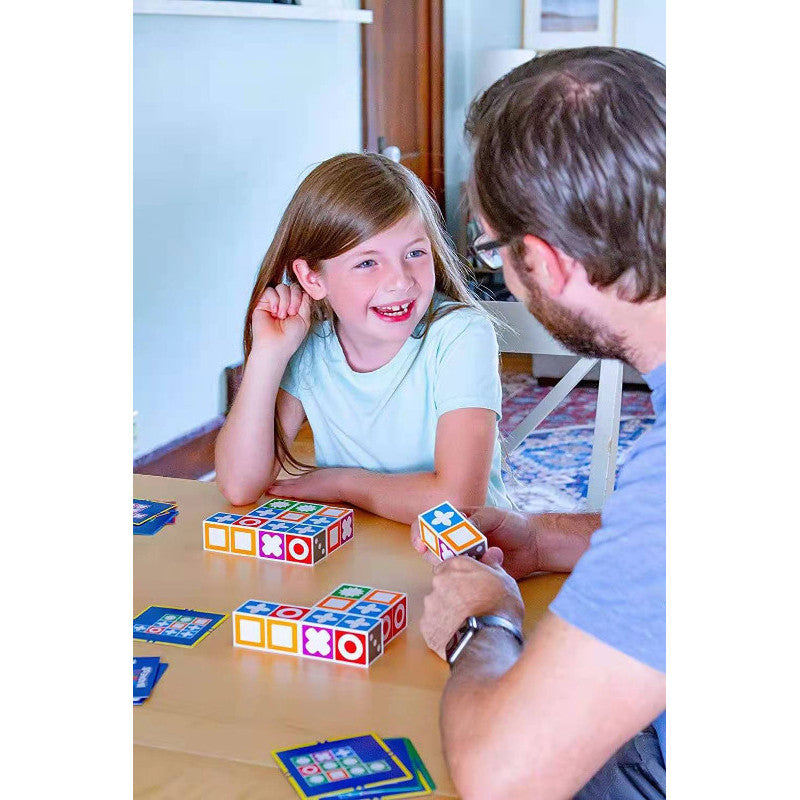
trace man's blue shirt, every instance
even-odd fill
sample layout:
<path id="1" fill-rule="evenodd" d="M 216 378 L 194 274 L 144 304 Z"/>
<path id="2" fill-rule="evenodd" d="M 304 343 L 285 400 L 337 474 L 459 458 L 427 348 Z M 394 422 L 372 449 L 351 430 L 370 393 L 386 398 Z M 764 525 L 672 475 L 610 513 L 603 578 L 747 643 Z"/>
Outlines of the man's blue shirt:
<path id="1" fill-rule="evenodd" d="M 602 513 L 602 525 L 592 536 L 590 545 L 550 606 L 550 610 L 566 621 L 618 650 L 662 672 L 666 672 L 666 363 L 644 376 L 652 392 L 652 401 L 656 415 L 655 423 L 634 445 L 620 471 L 616 490 L 606 501 Z M 665 749 L 665 711 L 653 722 L 663 753 Z"/>

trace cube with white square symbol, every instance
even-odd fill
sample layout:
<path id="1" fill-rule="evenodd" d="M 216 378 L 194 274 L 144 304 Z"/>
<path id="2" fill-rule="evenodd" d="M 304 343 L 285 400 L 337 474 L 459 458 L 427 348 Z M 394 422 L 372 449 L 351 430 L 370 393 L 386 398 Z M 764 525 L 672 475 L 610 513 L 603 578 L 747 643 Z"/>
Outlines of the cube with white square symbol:
<path id="1" fill-rule="evenodd" d="M 419 515 L 419 523 L 421 538 L 426 547 L 440 559 L 445 560 L 454 556 L 465 555 L 480 559 L 485 553 L 488 547 L 488 542 L 484 535 L 467 520 L 452 504 L 445 502 Z"/>
<path id="2" fill-rule="evenodd" d="M 203 541 L 204 549 L 211 551 L 222 552 L 230 552 L 231 542 L 231 524 L 241 519 L 241 515 L 227 513 L 225 512 L 218 512 L 203 520 Z"/>
<path id="3" fill-rule="evenodd" d="M 250 600 L 235 609 L 232 614 L 233 626 L 233 645 L 262 651 L 266 649 L 266 617 L 280 605 L 276 603 L 267 603 L 256 600 Z"/>
<path id="4" fill-rule="evenodd" d="M 407 622 L 407 594 L 379 589 L 374 589 L 363 597 L 361 606 L 377 606 L 381 607 L 380 616 L 383 627 L 383 636 L 384 646 L 406 628 Z M 355 609 L 352 613 L 357 613 Z"/>
<path id="5" fill-rule="evenodd" d="M 309 566 L 318 564 L 334 551 L 353 538 L 353 509 L 279 498 L 275 498 L 242 515 L 225 512 L 219 512 L 203 520 L 203 545 L 205 550 L 246 556 L 267 560 Z"/>
<path id="6" fill-rule="evenodd" d="M 248 518 L 248 524 L 243 525 L 241 520 L 231 525 L 230 534 L 230 551 L 232 554 L 256 557 L 257 553 L 257 529 L 249 522 L 255 518 Z M 259 519 L 255 522 L 261 522 Z"/>

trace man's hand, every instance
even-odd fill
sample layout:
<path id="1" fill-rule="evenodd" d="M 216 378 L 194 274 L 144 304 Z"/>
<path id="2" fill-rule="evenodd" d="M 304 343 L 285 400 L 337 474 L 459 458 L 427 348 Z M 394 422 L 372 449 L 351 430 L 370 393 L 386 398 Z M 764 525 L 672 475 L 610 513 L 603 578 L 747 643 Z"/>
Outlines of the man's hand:
<path id="1" fill-rule="evenodd" d="M 320 502 L 331 503 L 343 501 L 343 487 L 347 479 L 348 468 L 319 468 L 297 477 L 275 481 L 267 490 L 268 494 L 289 498 Z"/>
<path id="2" fill-rule="evenodd" d="M 523 578 L 540 569 L 537 563 L 536 552 L 536 540 L 532 518 L 520 513 L 488 506 L 465 508 L 461 511 L 473 525 L 486 536 L 489 544 L 502 550 L 503 555 L 502 564 L 507 573 L 517 580 Z M 421 537 L 418 520 L 411 524 L 411 544 L 417 552 L 424 554 L 427 561 L 432 564 L 438 564 L 440 560 L 427 549 Z"/>
<path id="3" fill-rule="evenodd" d="M 509 510 L 504 510 L 489 506 L 472 509 L 466 509 L 462 512 L 474 526 L 486 536 L 489 546 L 500 548 L 503 553 L 503 566 L 507 573 L 518 581 L 541 568 L 537 554 L 537 545 L 534 522 L 535 517 Z"/>
<path id="4" fill-rule="evenodd" d="M 502 569 L 503 554 L 498 548 L 489 548 L 481 561 L 465 556 L 455 557 L 435 565 L 431 592 L 424 600 L 424 613 L 420 626 L 426 644 L 441 657 L 445 658 L 445 646 L 467 617 L 494 614 L 501 615 L 521 628 L 524 612 L 523 602 L 515 580 Z"/>

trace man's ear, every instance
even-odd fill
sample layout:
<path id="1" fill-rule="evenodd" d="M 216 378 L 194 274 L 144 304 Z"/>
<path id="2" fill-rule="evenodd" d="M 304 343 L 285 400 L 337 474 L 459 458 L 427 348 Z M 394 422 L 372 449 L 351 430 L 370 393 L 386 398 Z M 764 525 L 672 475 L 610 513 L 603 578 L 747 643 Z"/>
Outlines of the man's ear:
<path id="1" fill-rule="evenodd" d="M 327 294 L 327 289 L 322 281 L 320 272 L 311 269 L 308 264 L 304 259 L 295 259 L 292 265 L 293 272 L 304 291 L 314 300 L 322 300 Z"/>
<path id="2" fill-rule="evenodd" d="M 558 252 L 543 240 L 533 235 L 529 234 L 523 237 L 524 252 L 523 261 L 526 271 L 549 296 L 556 297 L 562 293 L 569 278 L 568 265 Z"/>

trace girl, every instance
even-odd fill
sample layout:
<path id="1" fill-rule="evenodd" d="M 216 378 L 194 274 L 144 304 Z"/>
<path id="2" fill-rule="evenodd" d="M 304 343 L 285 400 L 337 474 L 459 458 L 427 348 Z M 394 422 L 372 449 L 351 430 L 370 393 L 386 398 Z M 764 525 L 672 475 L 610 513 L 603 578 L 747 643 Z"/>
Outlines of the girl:
<path id="1" fill-rule="evenodd" d="M 511 507 L 501 480 L 497 421 L 502 410 L 497 341 L 491 322 L 467 289 L 457 255 L 448 247 L 438 210 L 421 181 L 406 168 L 380 154 L 341 154 L 320 164 L 301 183 L 284 214 L 260 268 L 248 309 L 244 333 L 245 366 L 241 386 L 216 443 L 216 482 L 234 506 L 256 501 L 263 492 L 304 500 L 355 505 L 387 518 L 409 524 L 421 512 L 447 499 L 458 507 L 486 504 Z M 312 428 L 317 469 L 293 459 L 288 449 L 306 418 Z M 281 467 L 298 474 L 294 479 L 275 481 Z"/>

